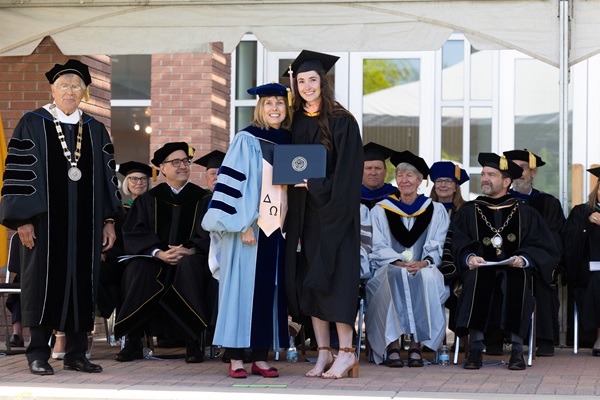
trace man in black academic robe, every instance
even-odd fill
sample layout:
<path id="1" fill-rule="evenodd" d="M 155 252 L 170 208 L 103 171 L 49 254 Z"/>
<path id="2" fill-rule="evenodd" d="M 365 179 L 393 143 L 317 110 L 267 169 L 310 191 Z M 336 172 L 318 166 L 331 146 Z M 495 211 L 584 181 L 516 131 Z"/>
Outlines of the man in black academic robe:
<path id="1" fill-rule="evenodd" d="M 509 191 L 519 202 L 530 205 L 540 213 L 552 233 L 557 250 L 562 256 L 562 242 L 560 233 L 565 223 L 565 217 L 560 201 L 553 196 L 533 188 L 533 180 L 537 173 L 537 168 L 544 166 L 545 162 L 537 155 L 526 150 L 513 150 L 502 153 L 508 158 L 523 169 L 522 177 L 513 181 L 512 187 Z M 554 356 L 554 341 L 557 340 L 559 331 L 558 312 L 560 304 L 556 287 L 556 271 L 559 264 L 555 264 L 553 270 L 551 281 L 543 279 L 539 274 L 533 274 L 534 280 L 533 290 L 536 302 L 536 337 L 537 345 L 536 356 Z"/>
<path id="2" fill-rule="evenodd" d="M 88 66 L 76 60 L 70 60 L 64 65 L 57 64 L 46 75 L 51 85 L 54 102 L 25 115 L 14 130 L 9 146 L 0 205 L 0 220 L 3 225 L 16 230 L 19 235 L 23 325 L 30 328 L 31 340 L 27 353 L 30 370 L 35 375 L 49 375 L 55 373 L 47 361 L 50 356 L 49 339 L 53 329 L 66 332 L 66 353 L 63 360 L 65 369 L 87 372 L 101 372 L 103 368 L 86 360 L 87 334 L 94 326 L 96 292 L 98 287 L 101 252 L 111 248 L 115 240 L 114 217 L 121 204 L 114 170 L 113 147 L 104 125 L 81 111 L 78 107 L 91 82 Z"/>
<path id="3" fill-rule="evenodd" d="M 128 337 L 125 347 L 116 355 L 116 361 L 130 361 L 143 358 L 141 338 L 144 334 L 172 339 L 187 338 L 186 363 L 203 362 L 203 352 L 199 347 L 199 337 L 210 321 L 212 307 L 205 297 L 207 286 L 212 277 L 208 265 L 209 234 L 200 225 L 211 197 L 211 192 L 189 182 L 190 163 L 194 150 L 185 142 L 174 142 L 165 145 L 154 153 L 152 163 L 165 176 L 166 180 L 146 193 L 136 198 L 123 226 L 123 238 L 126 255 L 138 255 L 127 262 L 123 277 L 121 295 L 122 304 L 115 325 L 115 333 L 118 337 L 127 333 Z"/>
<path id="4" fill-rule="evenodd" d="M 484 333 L 493 328 L 501 330 L 512 341 L 512 351 L 508 366 L 511 370 L 522 370 L 526 368 L 523 353 L 523 339 L 527 333 L 534 305 L 530 286 L 531 270 L 545 279 L 550 279 L 553 268 L 559 260 L 559 254 L 547 226 L 537 211 L 527 205 L 519 203 L 508 191 L 512 181 L 521 177 L 522 168 L 510 161 L 493 153 L 480 153 L 478 160 L 482 166 L 481 185 L 483 195 L 466 204 L 458 210 L 452 221 L 452 253 L 461 272 L 462 290 L 458 301 L 456 326 L 459 337 L 469 332 L 470 338 L 469 356 L 464 365 L 464 369 L 479 369 L 482 364 L 482 357 Z M 505 261 L 504 265 L 485 265 L 490 262 Z"/>

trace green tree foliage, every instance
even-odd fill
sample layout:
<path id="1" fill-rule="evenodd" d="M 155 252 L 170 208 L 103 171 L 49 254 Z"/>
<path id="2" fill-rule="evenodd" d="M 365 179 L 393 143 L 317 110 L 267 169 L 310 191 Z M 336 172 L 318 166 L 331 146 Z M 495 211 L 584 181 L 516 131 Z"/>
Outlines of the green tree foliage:
<path id="1" fill-rule="evenodd" d="M 363 93 L 364 95 L 401 84 L 410 82 L 418 79 L 418 69 L 415 71 L 412 60 L 397 60 L 375 59 L 365 59 L 363 67 Z"/>

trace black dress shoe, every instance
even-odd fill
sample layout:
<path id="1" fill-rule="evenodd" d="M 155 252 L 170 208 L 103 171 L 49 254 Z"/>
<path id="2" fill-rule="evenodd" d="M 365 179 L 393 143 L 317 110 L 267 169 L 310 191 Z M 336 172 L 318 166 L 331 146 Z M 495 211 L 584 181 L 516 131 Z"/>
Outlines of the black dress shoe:
<path id="1" fill-rule="evenodd" d="M 464 369 L 480 369 L 482 365 L 482 350 L 480 349 L 469 349 L 469 355 L 463 366 Z"/>
<path id="2" fill-rule="evenodd" d="M 30 372 L 35 375 L 52 375 L 54 374 L 54 370 L 46 360 L 34 360 L 29 366 Z"/>
<path id="3" fill-rule="evenodd" d="M 23 337 L 15 334 L 9 339 L 10 346 L 15 347 L 24 347 L 24 341 Z"/>
<path id="4" fill-rule="evenodd" d="M 143 350 L 141 340 L 128 340 L 124 348 L 115 356 L 115 361 L 126 362 L 132 361 L 138 359 L 143 359 Z"/>
<path id="5" fill-rule="evenodd" d="M 93 373 L 97 373 L 102 372 L 103 369 L 100 365 L 91 363 L 86 357 L 82 357 L 68 362 L 63 360 L 63 366 L 64 370 L 73 370 L 81 372 Z"/>
<path id="6" fill-rule="evenodd" d="M 511 355 L 508 366 L 508 369 L 513 370 L 525 370 L 526 368 L 526 364 L 524 358 L 523 351 L 521 350 L 517 350 L 513 349 L 511 352 Z"/>
<path id="7" fill-rule="evenodd" d="M 594 348 L 592 350 L 592 355 L 596 357 L 600 356 L 600 349 Z"/>
<path id="8" fill-rule="evenodd" d="M 204 352 L 200 348 L 197 342 L 191 341 L 186 342 L 186 352 L 185 363 L 202 363 L 204 360 Z"/>

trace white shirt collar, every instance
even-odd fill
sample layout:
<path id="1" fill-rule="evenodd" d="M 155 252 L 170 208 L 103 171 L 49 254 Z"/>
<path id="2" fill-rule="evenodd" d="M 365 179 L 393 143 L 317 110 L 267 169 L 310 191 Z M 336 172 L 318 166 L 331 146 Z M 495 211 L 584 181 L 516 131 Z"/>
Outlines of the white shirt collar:
<path id="1" fill-rule="evenodd" d="M 78 111 L 71 114 L 72 115 L 67 115 L 61 111 L 58 107 L 53 108 L 56 112 L 58 118 L 61 123 L 73 124 L 77 124 L 79 122 L 80 116 L 83 112 L 79 109 L 76 110 Z M 51 114 L 50 107 L 51 104 L 46 104 L 46 105 L 42 107 L 45 109 Z"/>
<path id="2" fill-rule="evenodd" d="M 180 189 L 176 189 L 172 187 L 172 186 L 167 183 L 174 194 L 178 194 L 184 189 L 188 182 L 186 182 Z"/>

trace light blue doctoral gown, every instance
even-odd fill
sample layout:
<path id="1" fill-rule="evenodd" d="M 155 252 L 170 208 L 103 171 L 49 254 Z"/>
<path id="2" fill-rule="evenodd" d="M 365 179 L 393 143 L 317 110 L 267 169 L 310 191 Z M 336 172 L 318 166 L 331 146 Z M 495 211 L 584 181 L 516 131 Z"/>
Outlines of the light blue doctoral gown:
<path id="1" fill-rule="evenodd" d="M 219 233 L 222 237 L 218 244 L 218 249 L 211 249 L 212 254 L 217 253 L 220 267 L 219 278 L 219 299 L 218 314 L 214 336 L 213 344 L 229 348 L 250 348 L 252 324 L 253 301 L 255 286 L 257 251 L 258 246 L 243 245 L 240 233 L 252 227 L 258 242 L 259 234 L 258 220 L 259 216 L 259 203 L 263 174 L 263 158 L 259 138 L 248 132 L 242 131 L 237 133 L 226 155 L 220 170 L 212 201 L 202 223 L 204 230 Z M 275 339 L 274 348 L 278 344 L 277 335 L 273 335 Z"/>

